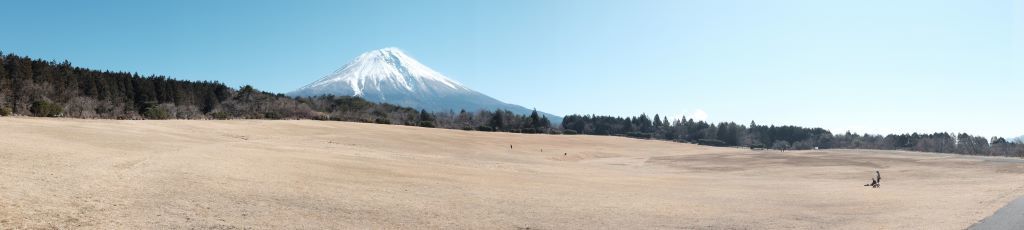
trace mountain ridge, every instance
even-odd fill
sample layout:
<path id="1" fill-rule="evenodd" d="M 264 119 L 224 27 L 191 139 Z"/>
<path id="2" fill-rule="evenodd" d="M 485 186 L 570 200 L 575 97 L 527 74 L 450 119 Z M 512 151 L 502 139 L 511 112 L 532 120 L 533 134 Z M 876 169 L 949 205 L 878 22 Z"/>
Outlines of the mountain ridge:
<path id="1" fill-rule="evenodd" d="M 519 114 L 528 114 L 534 111 L 522 106 L 501 101 L 471 89 L 421 63 L 397 47 L 388 47 L 363 53 L 350 62 L 328 75 L 286 94 L 290 96 L 316 96 L 320 95 L 357 96 L 373 102 L 387 103 L 438 112 L 448 111 L 506 110 Z M 553 126 L 561 123 L 561 116 L 537 111 L 552 120 Z"/>

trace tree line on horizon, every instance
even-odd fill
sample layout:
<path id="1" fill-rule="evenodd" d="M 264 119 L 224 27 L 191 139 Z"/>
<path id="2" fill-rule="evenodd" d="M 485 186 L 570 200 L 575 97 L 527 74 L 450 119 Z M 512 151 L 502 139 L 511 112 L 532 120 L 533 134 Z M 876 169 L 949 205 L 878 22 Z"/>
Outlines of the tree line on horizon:
<path id="1" fill-rule="evenodd" d="M 567 115 L 560 126 L 553 126 L 548 118 L 534 110 L 531 114 L 517 114 L 507 110 L 496 110 L 431 112 L 384 103 L 373 103 L 357 97 L 323 95 L 311 97 L 293 97 L 261 91 L 247 85 L 236 89 L 215 81 L 184 81 L 156 75 L 142 77 L 136 73 L 101 71 L 72 66 L 68 61 L 56 62 L 0 53 L 0 116 L 18 115 L 44 117 L 67 117 L 93 119 L 303 119 L 347 121 L 454 129 L 524 133 L 607 135 L 686 142 L 716 146 L 740 146 L 753 148 L 790 149 L 834 148 L 893 149 L 976 155 L 1024 156 L 1024 143 L 994 137 L 990 139 L 966 134 L 936 133 L 932 134 L 864 135 L 848 133 L 835 135 L 824 129 L 793 126 L 764 126 L 751 122 L 749 126 L 728 122 L 714 124 L 686 118 L 672 121 L 658 115 L 651 118 L 644 114 L 634 117 L 620 117 L 589 115 Z"/>
<path id="2" fill-rule="evenodd" d="M 18 115 L 44 117 L 67 117 L 93 119 L 305 119 L 347 121 L 489 131 L 521 132 L 530 133 L 548 132 L 551 127 L 550 121 L 535 111 L 528 115 L 515 114 L 506 110 L 466 112 L 430 112 L 384 103 L 373 103 L 357 97 L 323 95 L 311 97 L 293 97 L 260 91 L 248 85 L 235 89 L 226 86 L 220 82 L 176 80 L 165 76 L 141 76 L 136 73 L 100 71 L 72 66 L 68 61 L 56 62 L 0 53 L 0 116 Z"/>
<path id="3" fill-rule="evenodd" d="M 753 120 L 748 126 L 730 122 L 711 123 L 684 118 L 671 121 L 657 114 L 651 119 L 645 114 L 632 117 L 621 117 L 590 115 L 570 115 L 563 118 L 562 132 L 596 135 L 611 135 L 694 143 L 705 145 L 728 147 L 734 146 L 747 147 L 755 149 L 798 150 L 843 148 L 851 149 L 901 150 L 975 155 L 1024 157 L 1024 140 L 1010 140 L 1000 137 L 987 138 L 963 133 L 958 134 L 946 133 L 918 134 L 920 133 L 879 135 L 847 133 L 835 134 L 821 128 L 809 128 L 794 126 L 757 125 Z"/>

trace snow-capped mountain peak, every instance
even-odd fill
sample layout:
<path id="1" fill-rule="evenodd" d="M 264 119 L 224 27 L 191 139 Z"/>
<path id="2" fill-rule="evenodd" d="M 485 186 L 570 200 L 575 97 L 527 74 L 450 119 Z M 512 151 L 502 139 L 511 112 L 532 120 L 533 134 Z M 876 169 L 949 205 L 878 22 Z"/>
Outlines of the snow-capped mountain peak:
<path id="1" fill-rule="evenodd" d="M 363 53 L 348 64 L 319 80 L 298 90 L 313 90 L 334 84 L 343 83 L 350 87 L 354 96 L 361 96 L 368 91 L 382 91 L 388 88 L 400 89 L 412 92 L 427 90 L 435 90 L 439 86 L 448 90 L 467 90 L 461 84 L 426 66 L 408 55 L 400 49 L 393 47 L 389 47 Z"/>
<path id="2" fill-rule="evenodd" d="M 347 96 L 358 96 L 372 102 L 386 103 L 433 111 L 455 111 L 464 110 L 474 112 L 478 110 L 507 110 L 520 114 L 529 114 L 532 110 L 516 105 L 503 102 L 468 88 L 419 62 L 398 48 L 390 47 L 363 53 L 339 69 L 310 84 L 289 93 L 290 96 L 317 96 L 324 95 Z M 557 125 L 562 120 L 557 115 L 544 114 Z"/>

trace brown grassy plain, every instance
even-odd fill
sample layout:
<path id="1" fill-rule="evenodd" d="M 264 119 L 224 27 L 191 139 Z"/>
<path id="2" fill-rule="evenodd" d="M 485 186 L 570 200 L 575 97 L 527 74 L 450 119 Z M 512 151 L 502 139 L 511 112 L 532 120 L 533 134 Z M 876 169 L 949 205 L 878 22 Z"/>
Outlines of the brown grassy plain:
<path id="1" fill-rule="evenodd" d="M 236 120 L 230 121 L 134 121 L 18 118 L 0 118 L 0 228 L 145 229 L 225 229 L 244 228 L 267 229 L 433 228 L 484 229 L 767 229 L 963 229 L 987 216 L 1011 200 L 1024 194 L 1024 163 L 1020 160 L 894 151 L 838 150 L 781 152 L 709 147 L 660 141 L 598 136 L 561 136 L 477 132 L 341 122 Z M 877 169 L 882 172 L 883 186 L 877 190 L 864 187 Z"/>

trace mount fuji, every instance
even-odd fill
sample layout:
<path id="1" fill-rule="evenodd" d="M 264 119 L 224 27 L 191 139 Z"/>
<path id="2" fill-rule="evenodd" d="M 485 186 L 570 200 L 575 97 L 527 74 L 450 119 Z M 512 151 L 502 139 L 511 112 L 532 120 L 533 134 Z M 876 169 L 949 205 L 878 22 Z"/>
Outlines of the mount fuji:
<path id="1" fill-rule="evenodd" d="M 501 109 L 520 114 L 529 114 L 533 110 L 517 105 L 503 102 L 473 90 L 451 79 L 421 63 L 397 48 L 391 47 L 364 53 L 334 72 L 318 80 L 287 94 L 291 96 L 314 96 L 323 95 L 356 96 L 373 102 L 386 103 L 438 112 L 466 110 L 470 112 Z M 537 111 L 552 120 L 552 125 L 560 124 L 562 117 Z"/>

